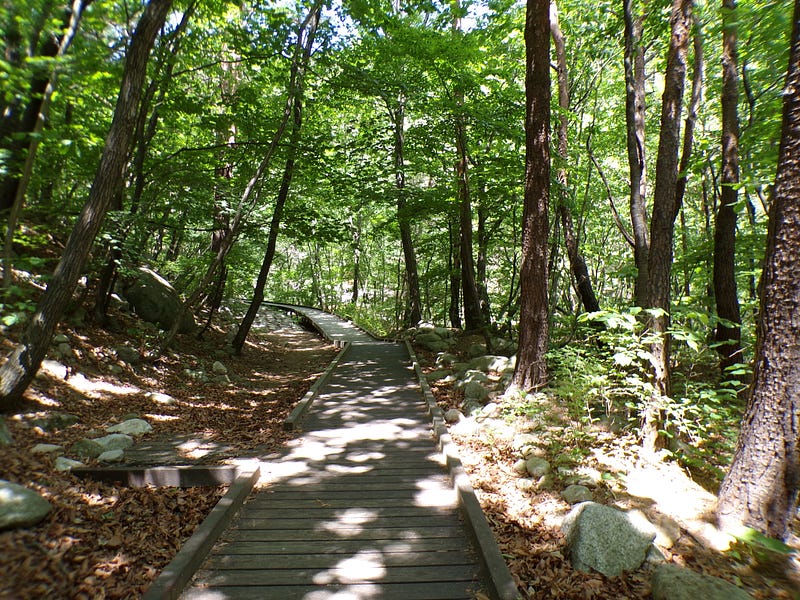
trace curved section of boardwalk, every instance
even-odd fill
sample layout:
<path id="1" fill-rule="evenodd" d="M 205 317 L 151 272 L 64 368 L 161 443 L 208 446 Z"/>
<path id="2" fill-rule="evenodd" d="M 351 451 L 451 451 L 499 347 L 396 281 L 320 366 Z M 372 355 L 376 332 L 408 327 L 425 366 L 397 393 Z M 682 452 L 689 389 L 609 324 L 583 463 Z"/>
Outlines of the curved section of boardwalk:
<path id="1" fill-rule="evenodd" d="M 404 346 L 376 340 L 357 328 L 325 313 L 291 307 L 306 314 L 332 339 L 352 342 L 352 346 L 324 386 L 302 424 L 303 433 L 280 455 L 261 465 L 271 484 L 248 501 L 182 598 L 192 599 L 259 598 L 322 600 L 327 599 L 470 599 L 480 588 L 478 564 L 457 509 L 457 498 L 432 437 L 429 415 Z"/>

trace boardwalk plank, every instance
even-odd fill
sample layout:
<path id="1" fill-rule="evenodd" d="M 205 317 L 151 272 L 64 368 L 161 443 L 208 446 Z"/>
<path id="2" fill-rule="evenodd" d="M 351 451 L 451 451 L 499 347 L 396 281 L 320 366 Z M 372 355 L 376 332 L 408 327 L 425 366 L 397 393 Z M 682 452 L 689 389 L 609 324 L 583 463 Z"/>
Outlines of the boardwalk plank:
<path id="1" fill-rule="evenodd" d="M 225 533 L 222 539 L 229 541 L 290 541 L 294 540 L 313 541 L 333 541 L 341 539 L 358 540 L 394 540 L 401 541 L 421 539 L 448 538 L 460 537 L 466 540 L 462 525 L 456 523 L 449 527 L 422 527 L 388 528 L 384 527 L 367 529 L 345 525 L 331 524 L 331 531 L 316 530 L 300 532 L 295 529 L 244 529 L 234 528 Z"/>
<path id="2" fill-rule="evenodd" d="M 278 541 L 240 541 L 220 544 L 215 553 L 227 555 L 246 555 L 305 554 L 327 553 L 336 554 L 353 554 L 364 551 L 378 551 L 384 554 L 401 553 L 429 552 L 459 550 L 468 547 L 463 537 L 443 538 L 408 540 L 387 539 L 367 540 L 347 540 L 343 539 L 318 541 L 288 540 Z"/>
<path id="3" fill-rule="evenodd" d="M 240 555 L 232 555 L 218 554 L 212 557 L 206 565 L 206 569 L 260 569 L 265 570 L 295 568 L 328 568 L 351 563 L 356 560 L 369 564 L 380 564 L 389 567 L 408 566 L 469 565 L 474 563 L 476 557 L 462 550 L 395 553 L 370 550 L 363 550 L 353 554 L 342 555 L 331 553 L 318 554 Z"/>
<path id="4" fill-rule="evenodd" d="M 371 583 L 355 585 L 303 586 L 262 586 L 248 587 L 224 586 L 205 589 L 201 588 L 188 590 L 183 597 L 186 600 L 219 600 L 223 598 L 233 600 L 261 600 L 270 599 L 293 600 L 470 600 L 476 596 L 468 589 L 458 588 L 450 582 L 440 583 L 394 584 L 379 584 Z"/>
<path id="5" fill-rule="evenodd" d="M 212 587 L 229 585 L 244 586 L 285 585 L 304 585 L 355 584 L 368 582 L 389 583 L 456 582 L 471 582 L 475 580 L 475 572 L 474 565 L 449 565 L 386 567 L 382 565 L 368 565 L 363 563 L 357 566 L 346 566 L 329 568 L 322 567 L 301 569 L 279 569 L 265 570 L 261 569 L 241 570 L 218 569 L 200 574 L 198 583 Z"/>

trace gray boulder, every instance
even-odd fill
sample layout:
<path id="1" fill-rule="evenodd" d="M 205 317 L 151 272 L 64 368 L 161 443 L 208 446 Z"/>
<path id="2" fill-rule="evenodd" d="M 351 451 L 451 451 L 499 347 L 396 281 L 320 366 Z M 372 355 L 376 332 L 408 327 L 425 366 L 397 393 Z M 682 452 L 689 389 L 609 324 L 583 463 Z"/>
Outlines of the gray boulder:
<path id="1" fill-rule="evenodd" d="M 138 365 L 141 361 L 141 355 L 138 350 L 130 346 L 125 345 L 121 345 L 114 348 L 117 358 L 121 361 L 129 364 L 130 365 Z"/>
<path id="2" fill-rule="evenodd" d="M 54 444 L 45 444 L 41 443 L 36 445 L 29 451 L 33 454 L 51 454 L 63 451 L 63 446 Z"/>
<path id="3" fill-rule="evenodd" d="M 104 452 L 110 450 L 125 449 L 131 447 L 133 444 L 133 439 L 131 436 L 121 433 L 112 433 L 110 434 L 93 440 L 101 446 Z"/>
<path id="4" fill-rule="evenodd" d="M 448 350 L 450 345 L 447 341 L 443 340 L 441 336 L 440 336 L 432 331 L 418 334 L 415 339 L 415 342 L 427 350 L 434 352 L 444 352 Z"/>
<path id="5" fill-rule="evenodd" d="M 122 291 L 136 314 L 145 321 L 156 324 L 164 330 L 171 329 L 182 309 L 182 301 L 175 289 L 163 278 L 153 271 L 142 266 L 133 280 L 127 282 Z M 186 312 L 181 319 L 178 333 L 192 333 L 197 327 L 192 313 Z"/>
<path id="6" fill-rule="evenodd" d="M 451 408 L 444 413 L 444 418 L 447 423 L 457 423 L 463 419 L 464 419 L 464 415 L 457 409 Z"/>
<path id="7" fill-rule="evenodd" d="M 75 455 L 84 458 L 95 458 L 104 452 L 104 448 L 96 440 L 85 438 L 73 443 L 69 451 Z"/>
<path id="8" fill-rule="evenodd" d="M 152 431 L 152 426 L 145 420 L 137 418 L 131 418 L 114 425 L 107 427 L 106 431 L 110 433 L 119 433 L 132 436 L 142 435 Z"/>
<path id="9" fill-rule="evenodd" d="M 465 384 L 463 389 L 464 389 L 465 400 L 468 402 L 477 403 L 481 403 L 490 397 L 488 391 L 480 382 L 472 381 Z"/>
<path id="10" fill-rule="evenodd" d="M 23 486 L 4 480 L 0 480 L 0 530 L 32 526 L 44 519 L 51 509 L 50 503 L 35 492 Z"/>
<path id="11" fill-rule="evenodd" d="M 593 500 L 593 495 L 590 489 L 585 486 L 577 484 L 573 484 L 564 489 L 561 493 L 562 498 L 569 504 L 576 504 Z"/>
<path id="12" fill-rule="evenodd" d="M 575 506 L 565 518 L 562 525 L 573 567 L 579 570 L 586 571 L 593 569 L 609 577 L 619 576 L 622 572 L 635 570 L 643 563 L 655 537 L 655 530 L 639 520 L 630 520 L 628 515 L 614 508 L 591 502 L 585 502 Z"/>
<path id="13" fill-rule="evenodd" d="M 525 461 L 525 467 L 527 472 L 534 478 L 538 478 L 548 474 L 551 468 L 550 463 L 545 459 L 534 456 L 532 456 Z"/>
<path id="14" fill-rule="evenodd" d="M 109 450 L 104 452 L 98 456 L 98 461 L 106 463 L 112 463 L 121 462 L 124 457 L 124 450 L 120 449 L 115 449 L 113 450 Z"/>
<path id="15" fill-rule="evenodd" d="M 752 600 L 752 596 L 740 588 L 724 580 L 714 577 L 697 573 L 689 569 L 670 564 L 663 564 L 656 568 L 651 583 L 653 600 L 695 600 L 699 598 L 706 600 Z"/>
<path id="16" fill-rule="evenodd" d="M 472 359 L 469 363 L 469 368 L 486 372 L 496 372 L 501 373 L 513 367 L 512 361 L 508 357 L 493 355 L 484 355 Z"/>
<path id="17" fill-rule="evenodd" d="M 69 471 L 74 468 L 78 468 L 87 466 L 83 463 L 63 456 L 58 456 L 55 461 L 55 469 L 58 471 Z"/>
<path id="18" fill-rule="evenodd" d="M 215 361 L 212 366 L 212 372 L 217 375 L 225 375 L 229 372 L 227 368 L 221 361 Z"/>

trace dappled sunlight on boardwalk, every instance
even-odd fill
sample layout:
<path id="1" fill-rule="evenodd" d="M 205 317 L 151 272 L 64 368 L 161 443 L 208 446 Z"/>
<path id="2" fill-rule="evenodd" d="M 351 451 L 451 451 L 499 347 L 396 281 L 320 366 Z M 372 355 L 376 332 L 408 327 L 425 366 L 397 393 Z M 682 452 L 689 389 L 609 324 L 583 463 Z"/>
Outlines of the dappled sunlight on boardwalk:
<path id="1" fill-rule="evenodd" d="M 478 568 L 457 509 L 457 495 L 436 448 L 427 411 L 404 348 L 396 344 L 362 340 L 354 344 L 321 391 L 301 425 L 304 432 L 286 445 L 285 451 L 261 463 L 261 490 L 247 503 L 183 598 L 201 599 L 266 598 L 315 600 L 342 599 L 470 599 L 479 588 Z"/>

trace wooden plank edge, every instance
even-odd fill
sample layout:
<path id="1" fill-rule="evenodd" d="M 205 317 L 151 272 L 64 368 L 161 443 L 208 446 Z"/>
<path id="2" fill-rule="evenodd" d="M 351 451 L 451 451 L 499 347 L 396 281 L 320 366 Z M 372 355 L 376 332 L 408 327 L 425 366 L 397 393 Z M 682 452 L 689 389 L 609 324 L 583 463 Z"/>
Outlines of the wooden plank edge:
<path id="1" fill-rule="evenodd" d="M 178 598 L 184 587 L 190 580 L 252 490 L 259 477 L 260 468 L 256 466 L 240 473 L 234 482 L 193 534 L 183 545 L 170 563 L 166 566 L 144 594 L 141 600 L 173 600 Z"/>
<path id="2" fill-rule="evenodd" d="M 285 420 L 283 426 L 284 430 L 289 431 L 298 429 L 300 421 L 318 395 L 321 388 L 330 378 L 333 372 L 349 350 L 352 344 L 349 341 L 344 343 L 342 350 L 337 354 L 323 373 L 314 383 Z"/>
<path id="3" fill-rule="evenodd" d="M 493 600 L 521 600 L 521 596 L 508 567 L 500 551 L 495 538 L 460 459 L 457 448 L 450 437 L 442 411 L 437 404 L 423 373 L 410 341 L 406 339 L 406 347 L 425 399 L 435 435 L 438 441 L 440 450 L 444 456 L 458 496 L 459 504 L 470 534 L 476 547 L 484 571 L 489 594 Z"/>
<path id="4" fill-rule="evenodd" d="M 151 485 L 169 487 L 184 487 L 229 485 L 233 483 L 239 475 L 240 469 L 233 465 L 167 465 L 154 467 L 134 466 L 94 467 L 84 467 L 73 469 L 72 473 L 77 476 L 107 483 L 136 487 Z"/>

